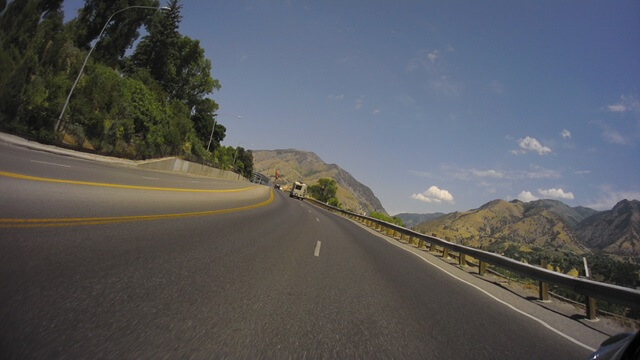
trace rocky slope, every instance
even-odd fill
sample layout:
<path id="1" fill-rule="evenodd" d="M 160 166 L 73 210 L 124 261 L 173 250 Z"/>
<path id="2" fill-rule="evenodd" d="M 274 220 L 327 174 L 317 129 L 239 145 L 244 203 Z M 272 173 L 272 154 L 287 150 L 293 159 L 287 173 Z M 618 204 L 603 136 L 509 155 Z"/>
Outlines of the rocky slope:
<path id="1" fill-rule="evenodd" d="M 626 257 L 640 257 L 640 201 L 636 200 L 629 201 L 625 199 L 617 203 L 611 210 L 602 212 L 594 215 L 581 222 L 576 228 L 576 232 L 583 243 L 587 246 L 594 249 L 600 250 L 606 253 L 614 254 Z"/>
<path id="2" fill-rule="evenodd" d="M 309 185 L 316 183 L 318 179 L 325 177 L 335 179 L 338 186 L 337 199 L 343 204 L 343 208 L 360 213 L 381 212 L 386 215 L 386 211 L 371 189 L 359 182 L 349 173 L 335 164 L 328 164 L 315 154 L 311 152 L 292 149 L 282 149 L 278 150 L 258 150 L 252 151 L 254 159 L 254 171 L 273 177 L 277 168 L 280 178 L 280 183 L 285 186 L 300 180 Z"/>

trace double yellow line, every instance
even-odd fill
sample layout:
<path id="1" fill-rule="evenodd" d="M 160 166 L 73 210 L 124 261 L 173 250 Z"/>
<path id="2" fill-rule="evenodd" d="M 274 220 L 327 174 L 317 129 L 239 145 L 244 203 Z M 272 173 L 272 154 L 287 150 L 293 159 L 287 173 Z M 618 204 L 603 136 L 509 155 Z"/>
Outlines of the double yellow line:
<path id="1" fill-rule="evenodd" d="M 68 184 L 77 185 L 104 187 L 127 189 L 162 191 L 186 192 L 201 193 L 222 193 L 246 191 L 258 187 L 254 186 L 234 189 L 199 189 L 177 188 L 153 187 L 104 183 L 57 179 L 39 177 L 20 174 L 8 172 L 0 171 L 0 176 L 1 176 L 26 180 Z"/>
<path id="2" fill-rule="evenodd" d="M 4 219 L 0 218 L 0 228 L 27 228 L 56 227 L 109 224 L 128 222 L 183 218 L 192 217 L 213 215 L 229 213 L 249 210 L 265 206 L 269 204 L 273 201 L 274 197 L 273 189 L 271 189 L 269 198 L 262 202 L 255 204 L 233 208 L 193 212 L 166 214 L 147 215 L 104 217 L 68 218 L 26 219 Z M 219 190 L 193 189 L 167 188 L 134 186 L 126 185 L 97 183 L 78 181 L 44 178 L 6 172 L 0 171 L 0 176 L 29 180 L 80 185 L 109 187 L 144 190 L 179 191 L 182 192 L 214 192 L 212 193 L 244 191 L 258 187 L 254 186 L 239 189 Z"/>

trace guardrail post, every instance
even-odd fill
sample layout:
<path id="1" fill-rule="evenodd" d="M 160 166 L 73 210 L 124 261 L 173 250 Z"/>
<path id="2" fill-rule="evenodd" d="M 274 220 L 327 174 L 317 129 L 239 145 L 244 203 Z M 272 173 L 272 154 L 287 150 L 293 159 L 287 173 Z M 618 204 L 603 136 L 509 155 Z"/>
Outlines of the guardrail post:
<path id="1" fill-rule="evenodd" d="M 432 252 L 434 249 L 434 245 L 433 243 L 429 243 L 428 250 L 430 252 Z"/>
<path id="2" fill-rule="evenodd" d="M 449 252 L 448 248 L 444 247 L 443 248 L 443 253 L 442 258 L 449 258 Z"/>
<path id="3" fill-rule="evenodd" d="M 481 260 L 479 260 L 479 275 L 484 276 L 487 267 L 487 263 Z"/>
<path id="4" fill-rule="evenodd" d="M 539 300 L 541 301 L 548 302 L 549 300 L 548 283 L 541 281 L 539 281 Z M 541 259 L 541 267 L 545 269 L 547 268 L 547 261 L 543 259 L 542 261 Z"/>
<path id="5" fill-rule="evenodd" d="M 422 249 L 424 246 L 424 241 L 423 239 L 419 239 L 418 246 L 419 249 Z"/>
<path id="6" fill-rule="evenodd" d="M 587 319 L 592 320 L 597 320 L 597 314 L 596 299 L 592 297 L 588 296 L 586 296 L 586 315 Z"/>
<path id="7" fill-rule="evenodd" d="M 459 266 L 467 266 L 466 255 L 460 252 L 459 255 Z"/>

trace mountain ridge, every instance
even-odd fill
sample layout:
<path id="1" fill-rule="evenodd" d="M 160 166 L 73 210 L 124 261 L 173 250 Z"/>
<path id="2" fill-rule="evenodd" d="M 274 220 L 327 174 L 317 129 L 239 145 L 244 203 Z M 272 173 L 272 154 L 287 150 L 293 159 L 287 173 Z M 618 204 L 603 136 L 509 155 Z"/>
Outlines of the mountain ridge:
<path id="1" fill-rule="evenodd" d="M 368 214 L 372 211 L 388 214 L 371 189 L 357 180 L 348 172 L 336 164 L 325 163 L 318 155 L 310 151 L 295 149 L 276 149 L 274 150 L 252 150 L 254 158 L 254 170 L 271 177 L 275 176 L 275 171 L 278 170 L 280 181 L 286 183 L 285 186 L 294 182 L 301 180 L 309 185 L 313 185 L 318 179 L 324 177 L 334 179 L 338 186 L 337 197 L 345 209 L 349 209 L 355 212 Z"/>
<path id="2" fill-rule="evenodd" d="M 511 245 L 519 245 L 524 252 L 536 249 L 555 251 L 570 251 L 580 255 L 594 251 L 622 257 L 632 258 L 640 263 L 640 200 L 622 200 L 609 211 L 597 211 L 583 206 L 571 207 L 557 200 L 544 199 L 525 203 L 515 200 L 508 202 L 498 199 L 487 202 L 478 208 L 462 212 L 454 212 L 416 225 L 416 230 L 463 244 L 498 251 Z"/>

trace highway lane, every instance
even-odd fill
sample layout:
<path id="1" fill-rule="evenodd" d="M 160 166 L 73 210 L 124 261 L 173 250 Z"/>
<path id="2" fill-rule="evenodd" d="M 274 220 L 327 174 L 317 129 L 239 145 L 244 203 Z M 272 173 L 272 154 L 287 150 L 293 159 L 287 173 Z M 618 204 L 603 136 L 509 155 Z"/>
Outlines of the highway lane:
<path id="1" fill-rule="evenodd" d="M 40 177 L 63 178 L 92 182 L 115 183 L 122 183 L 130 185 L 172 187 L 179 188 L 183 187 L 205 189 L 220 189 L 237 187 L 237 182 L 225 180 L 186 175 L 178 173 L 161 172 L 133 167 L 121 166 L 55 154 L 43 151 L 36 151 L 0 142 L 0 171 L 19 173 Z"/>
<path id="2" fill-rule="evenodd" d="M 23 228 L 0 228 L 0 358 L 220 358 L 459 358 L 463 357 L 512 359 L 535 358 L 581 359 L 589 352 L 469 288 L 452 281 L 448 276 L 349 221 L 276 191 L 271 202 L 246 210 L 197 216 L 78 226 Z M 258 204 L 270 198 L 267 189 L 238 201 L 233 199 L 239 192 L 218 199 L 219 194 L 182 194 L 166 191 L 140 190 L 38 182 L 0 177 L 3 200 L 11 183 L 11 202 L 1 201 L 2 219 L 15 210 L 24 216 L 39 217 L 86 214 L 105 216 L 202 210 L 206 208 Z M 123 179 L 118 177 L 120 168 L 93 163 L 76 171 L 77 180 L 98 180 L 101 173 L 110 173 L 109 182 L 123 183 L 136 177 L 136 169 L 124 169 Z M 52 174 L 30 163 L 23 170 L 18 163 L 11 170 L 41 175 Z M 48 154 L 46 160 L 64 161 Z M 108 207 L 99 204 L 113 198 Z M 167 184 L 181 183 L 172 177 Z M 19 199 L 27 201 L 28 206 L 19 205 Z M 40 201 L 48 206 L 36 207 Z"/>

